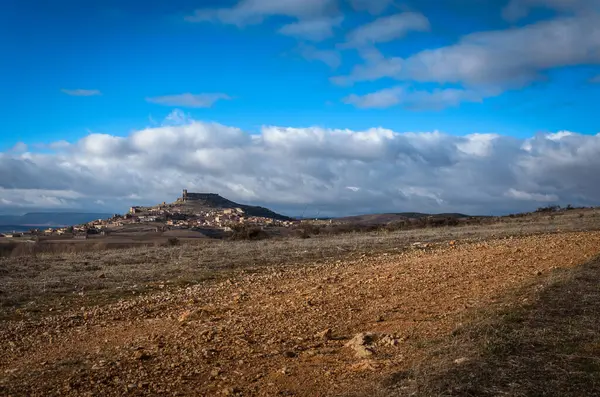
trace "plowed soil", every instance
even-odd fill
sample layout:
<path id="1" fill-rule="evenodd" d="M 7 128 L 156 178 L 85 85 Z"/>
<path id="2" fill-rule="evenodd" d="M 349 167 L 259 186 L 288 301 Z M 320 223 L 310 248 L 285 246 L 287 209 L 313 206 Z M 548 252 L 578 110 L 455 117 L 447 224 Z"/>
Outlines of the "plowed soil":
<path id="1" fill-rule="evenodd" d="M 466 313 L 494 304 L 514 289 L 540 281 L 555 268 L 573 267 L 590 259 L 600 252 L 600 232 L 575 232 L 499 239 L 485 242 L 449 242 L 426 246 L 420 245 L 396 254 L 361 255 L 319 264 L 268 268 L 256 274 L 239 273 L 224 281 L 209 281 L 184 289 L 158 292 L 102 306 L 77 308 L 55 316 L 49 313 L 36 319 L 6 321 L 0 332 L 0 395 L 163 395 L 326 396 L 354 394 L 376 386 L 385 375 L 417 363 L 432 341 L 447 337 L 460 324 Z M 372 333 L 368 342 L 346 346 L 358 333 Z"/>

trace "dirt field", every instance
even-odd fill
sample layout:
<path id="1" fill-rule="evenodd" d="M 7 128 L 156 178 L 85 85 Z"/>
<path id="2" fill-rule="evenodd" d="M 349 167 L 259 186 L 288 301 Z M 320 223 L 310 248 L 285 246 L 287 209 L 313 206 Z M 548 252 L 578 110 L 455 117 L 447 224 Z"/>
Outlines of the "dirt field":
<path id="1" fill-rule="evenodd" d="M 198 245 L 1 259 L 2 325 L 0 332 L 0 395 L 181 395 L 308 396 L 409 395 L 420 381 L 400 379 L 397 374 L 429 372 L 423 369 L 441 350 L 444 359 L 459 366 L 470 362 L 469 348 L 449 349 L 453 336 L 478 313 L 504 309 L 520 304 L 568 269 L 591 260 L 600 253 L 600 234 L 594 212 L 585 215 L 481 227 L 436 229 L 384 234 L 338 236 L 319 239 L 248 242 L 203 242 Z M 443 386 L 431 395 L 450 394 Z"/>

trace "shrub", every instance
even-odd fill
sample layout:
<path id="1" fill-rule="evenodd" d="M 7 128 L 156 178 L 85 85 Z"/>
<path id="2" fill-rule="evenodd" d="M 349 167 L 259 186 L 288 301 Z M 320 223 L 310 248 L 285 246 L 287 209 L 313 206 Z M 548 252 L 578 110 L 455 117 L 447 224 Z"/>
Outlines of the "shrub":
<path id="1" fill-rule="evenodd" d="M 406 229 L 410 227 L 410 222 L 406 220 L 402 220 L 398 221 L 390 222 L 383 227 L 384 230 L 389 231 L 394 231 Z"/>
<path id="2" fill-rule="evenodd" d="M 10 257 L 18 244 L 19 243 L 12 242 L 8 242 L 6 243 L 0 243 L 0 257 Z"/>
<path id="3" fill-rule="evenodd" d="M 269 234 L 259 227 L 247 225 L 237 225 L 233 227 L 232 226 L 233 232 L 230 238 L 232 240 L 260 240 L 270 238 Z"/>

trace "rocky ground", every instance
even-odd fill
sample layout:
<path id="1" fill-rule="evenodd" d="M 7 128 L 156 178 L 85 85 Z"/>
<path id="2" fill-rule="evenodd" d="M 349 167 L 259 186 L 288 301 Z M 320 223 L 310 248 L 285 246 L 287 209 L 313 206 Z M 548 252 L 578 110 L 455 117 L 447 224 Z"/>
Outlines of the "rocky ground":
<path id="1" fill-rule="evenodd" d="M 524 285 L 534 285 L 557 268 L 573 267 L 590 259 L 600 252 L 600 232 L 570 232 L 566 233 L 495 239 L 481 242 L 451 241 L 433 244 L 414 244 L 408 249 L 393 253 L 351 255 L 343 260 L 329 259 L 312 266 L 268 267 L 253 275 L 240 270 L 226 280 L 207 281 L 187 288 L 165 290 L 98 306 L 79 307 L 54 315 L 51 311 L 35 317 L 6 320 L 0 330 L 0 395 L 166 395 L 321 396 L 369 394 L 388 374 L 417 364 L 432 343 L 448 337 L 461 323 L 467 314 L 501 301 L 512 291 Z"/>

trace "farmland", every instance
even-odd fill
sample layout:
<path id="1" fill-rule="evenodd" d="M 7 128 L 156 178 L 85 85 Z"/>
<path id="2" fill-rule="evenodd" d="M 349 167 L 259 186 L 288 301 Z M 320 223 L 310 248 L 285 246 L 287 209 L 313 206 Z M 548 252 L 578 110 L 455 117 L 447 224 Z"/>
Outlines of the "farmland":
<path id="1" fill-rule="evenodd" d="M 392 231 L 246 241 L 201 239 L 170 246 L 155 246 L 22 254 L 1 259 L 0 391 L 10 395 L 124 395 L 324 395 L 461 395 L 466 390 L 477 390 L 479 395 L 511 394 L 510 370 L 527 377 L 527 366 L 506 367 L 506 363 L 522 363 L 516 351 L 507 362 L 510 347 L 538 342 L 534 319 L 549 319 L 559 294 L 581 313 L 569 331 L 559 325 L 551 329 L 554 342 L 570 337 L 572 362 L 552 362 L 538 370 L 523 389 L 535 394 L 547 386 L 537 378 L 550 375 L 567 396 L 598 384 L 595 363 L 591 357 L 599 339 L 597 324 L 583 314 L 596 309 L 596 291 L 585 282 L 594 278 L 594 261 L 600 250 L 600 215 L 595 208 L 506 219 L 491 224 Z M 500 322 L 512 339 L 507 341 L 489 332 Z M 585 294 L 568 294 L 575 282 L 587 288 Z M 540 351 L 538 360 L 556 360 L 559 354 Z M 466 372 L 488 379 L 493 368 L 491 381 L 473 383 Z M 565 387 L 565 376 L 574 376 L 575 383 Z"/>

